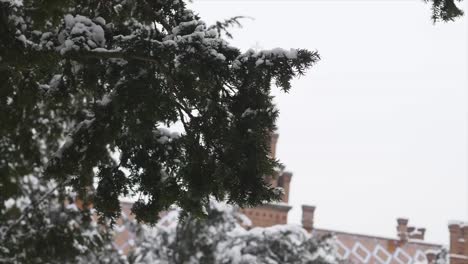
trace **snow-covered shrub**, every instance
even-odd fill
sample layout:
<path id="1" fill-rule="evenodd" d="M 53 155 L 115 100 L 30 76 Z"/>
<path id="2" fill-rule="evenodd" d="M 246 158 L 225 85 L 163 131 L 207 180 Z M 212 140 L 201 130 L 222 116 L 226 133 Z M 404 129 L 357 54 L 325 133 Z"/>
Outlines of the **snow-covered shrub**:
<path id="1" fill-rule="evenodd" d="M 10 197 L 0 208 L 0 263 L 81 263 L 81 259 L 93 259 L 92 255 L 111 255 L 115 250 L 109 246 L 112 238 L 104 226 L 100 225 L 93 219 L 91 210 L 82 210 L 77 207 L 69 193 L 59 192 L 59 186 L 53 181 L 49 181 L 32 175 L 28 175 L 20 178 L 19 186 L 22 193 L 14 197 Z M 100 263 L 116 263 L 114 262 L 104 262 Z"/>
<path id="2" fill-rule="evenodd" d="M 281 225 L 265 228 L 245 229 L 240 223 L 244 218 L 234 207 L 220 203 L 211 202 L 206 218 L 200 219 L 189 216 L 178 219 L 178 211 L 172 211 L 155 226 L 141 225 L 128 221 L 127 228 L 136 233 L 133 250 L 129 256 L 129 262 L 133 264 L 151 264 L 188 263 L 192 264 L 199 263 L 245 264 L 264 263 L 276 264 L 283 263 L 295 263 L 324 264 L 339 263 L 339 259 L 335 253 L 331 237 L 319 241 L 313 238 L 301 227 L 292 225 Z"/>

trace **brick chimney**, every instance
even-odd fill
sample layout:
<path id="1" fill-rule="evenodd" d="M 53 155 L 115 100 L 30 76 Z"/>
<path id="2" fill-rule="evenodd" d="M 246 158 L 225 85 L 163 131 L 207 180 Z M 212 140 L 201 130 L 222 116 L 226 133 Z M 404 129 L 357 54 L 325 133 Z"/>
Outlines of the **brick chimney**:
<path id="1" fill-rule="evenodd" d="M 272 133 L 271 138 L 271 140 L 270 153 L 273 158 L 277 157 L 276 156 L 276 148 L 279 136 L 280 135 L 276 133 Z"/>
<path id="2" fill-rule="evenodd" d="M 450 240 L 450 251 L 449 249 L 450 254 L 463 255 L 464 251 L 463 247 L 463 243 L 460 242 L 463 238 L 462 229 L 460 223 L 461 222 L 457 222 L 453 221 L 454 222 L 450 222 L 448 228 L 449 228 Z"/>
<path id="3" fill-rule="evenodd" d="M 468 222 L 465 222 L 462 227 L 462 230 L 463 238 L 458 241 L 463 244 L 464 251 L 463 255 L 466 257 L 465 264 L 468 264 Z"/>
<path id="4" fill-rule="evenodd" d="M 424 240 L 425 236 L 426 229 L 424 228 L 419 228 L 417 229 L 418 233 L 417 236 L 414 238 L 417 239 Z"/>
<path id="5" fill-rule="evenodd" d="M 288 203 L 289 199 L 290 189 L 290 185 L 291 179 L 293 175 L 291 172 L 282 172 L 284 173 L 280 176 L 280 180 L 279 185 L 283 188 L 284 192 L 282 202 L 287 203 Z"/>
<path id="6" fill-rule="evenodd" d="M 404 218 L 398 218 L 397 221 L 397 234 L 401 242 L 406 243 L 408 240 L 408 219 Z"/>
<path id="7" fill-rule="evenodd" d="M 305 230 L 310 233 L 311 232 L 312 232 L 314 221 L 314 216 L 315 206 L 306 205 L 302 205 L 302 225 Z"/>
<path id="8" fill-rule="evenodd" d="M 279 172 L 274 172 L 274 174 L 272 175 L 268 175 L 264 176 L 266 182 L 270 184 L 272 188 L 280 186 L 281 188 L 280 177 Z M 276 148 L 279 136 L 279 134 L 275 133 L 271 133 L 270 152 L 271 157 L 274 158 L 276 157 Z"/>
<path id="9" fill-rule="evenodd" d="M 451 221 L 448 226 L 450 235 L 450 247 L 449 251 L 450 261 L 451 264 L 468 264 L 468 222 L 466 223 L 458 221 Z"/>
<path id="10" fill-rule="evenodd" d="M 416 228 L 411 226 L 407 228 L 408 238 L 409 239 L 413 239 L 424 240 L 424 237 L 426 229 L 424 228 Z"/>

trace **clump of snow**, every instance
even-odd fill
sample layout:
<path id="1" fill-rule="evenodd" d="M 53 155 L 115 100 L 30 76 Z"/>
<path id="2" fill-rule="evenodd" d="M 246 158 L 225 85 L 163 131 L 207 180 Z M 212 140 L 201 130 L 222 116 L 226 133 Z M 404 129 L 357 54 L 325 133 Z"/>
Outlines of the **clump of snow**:
<path id="1" fill-rule="evenodd" d="M 105 25 L 105 20 L 101 17 L 95 18 L 94 23 L 90 18 L 80 15 L 74 16 L 70 14 L 64 15 L 65 30 L 60 33 L 59 38 L 59 42 L 63 44 L 57 48 L 62 55 L 69 51 L 74 50 L 78 50 L 82 49 L 89 50 L 99 48 L 103 48 L 106 42 L 104 29 L 101 27 Z"/>
<path id="2" fill-rule="evenodd" d="M 23 182 L 27 184 L 29 183 L 33 185 L 34 186 L 38 185 L 39 181 L 37 177 L 33 175 L 27 175 L 23 177 Z"/>
<path id="3" fill-rule="evenodd" d="M 468 222 L 466 222 L 455 220 L 450 220 L 448 224 L 449 226 L 456 225 L 460 227 L 461 228 L 466 227 L 464 226 L 468 226 Z"/>
<path id="4" fill-rule="evenodd" d="M 247 108 L 242 114 L 241 117 L 243 118 L 250 115 L 255 115 L 257 112 L 257 110 L 252 110 L 251 108 Z"/>
<path id="5" fill-rule="evenodd" d="M 433 249 L 427 249 L 425 252 L 426 256 L 428 254 L 432 254 L 437 255 L 435 254 L 439 253 L 439 250 Z"/>
<path id="6" fill-rule="evenodd" d="M 159 143 L 164 144 L 173 140 L 176 139 L 180 138 L 181 134 L 178 132 L 172 131 L 165 127 L 158 127 L 156 131 L 155 130 L 155 135 L 158 137 L 157 140 Z"/>
<path id="7" fill-rule="evenodd" d="M 106 24 L 106 22 L 104 18 L 100 17 L 96 17 L 94 20 L 94 21 L 102 26 L 105 26 Z"/>
<path id="8" fill-rule="evenodd" d="M 118 52 L 122 50 L 123 49 L 119 47 L 114 49 L 97 48 L 96 48 L 91 51 L 96 52 Z"/>
<path id="9" fill-rule="evenodd" d="M 211 56 L 212 55 L 217 59 L 221 61 L 225 61 L 226 59 L 226 57 L 222 54 L 213 49 L 209 52 L 211 52 Z"/>
<path id="10" fill-rule="evenodd" d="M 0 2 L 4 3 L 8 3 L 12 6 L 14 6 L 18 7 L 23 6 L 23 0 L 0 0 Z"/>
<path id="11" fill-rule="evenodd" d="M 31 201 L 29 197 L 25 196 L 20 196 L 22 197 L 18 197 L 15 201 L 15 206 L 18 208 L 23 209 L 31 204 Z"/>
<path id="12" fill-rule="evenodd" d="M 65 141 L 62 146 L 61 146 L 57 152 L 55 152 L 54 156 L 60 159 L 63 156 L 63 152 L 67 149 L 73 144 L 73 140 L 72 137 L 67 137 Z"/>
<path id="13" fill-rule="evenodd" d="M 77 205 L 75 203 L 71 203 L 67 205 L 66 208 L 67 209 L 73 211 L 79 211 Z"/>
<path id="14" fill-rule="evenodd" d="M 239 216 L 238 216 L 241 221 L 241 225 L 245 227 L 248 227 L 252 226 L 253 223 L 252 222 L 247 216 L 243 214 L 239 214 Z"/>
<path id="15" fill-rule="evenodd" d="M 295 49 L 290 49 L 289 51 L 281 48 L 273 48 L 275 49 L 268 50 L 264 50 L 257 52 L 256 51 L 253 55 L 253 57 L 285 57 L 289 59 L 293 59 L 297 58 L 297 50 Z"/>
<path id="16" fill-rule="evenodd" d="M 108 93 L 106 94 L 104 94 L 101 100 L 98 100 L 97 103 L 98 104 L 102 106 L 105 106 L 109 104 L 112 100 L 112 95 Z"/>
<path id="17" fill-rule="evenodd" d="M 173 40 L 169 39 L 167 40 L 165 40 L 161 43 L 165 46 L 168 46 L 177 47 L 177 43 Z"/>
<path id="18" fill-rule="evenodd" d="M 183 47 L 186 55 L 188 53 L 202 52 L 205 56 L 209 56 L 213 58 L 218 62 L 226 62 L 226 56 L 220 51 L 231 48 L 226 41 L 220 38 L 216 30 L 211 29 L 207 29 L 205 22 L 197 19 L 188 21 L 182 22 L 171 30 L 173 31 L 164 38 L 162 42 L 158 44 L 168 48 L 178 48 Z M 175 57 L 174 62 L 175 67 L 177 68 L 185 55 L 179 55 Z"/>
<path id="19" fill-rule="evenodd" d="M 61 74 L 57 74 L 53 76 L 49 83 L 49 87 L 52 89 L 57 89 L 59 84 L 60 84 L 61 78 L 62 80 L 62 76 Z"/>
<path id="20" fill-rule="evenodd" d="M 233 61 L 232 64 L 232 68 L 235 69 L 240 69 L 242 64 L 241 63 L 238 59 L 237 59 Z"/>
<path id="21" fill-rule="evenodd" d="M 8 210 L 13 207 L 16 203 L 16 201 L 12 198 L 10 198 L 4 202 L 4 205 L 7 210 Z"/>
<path id="22" fill-rule="evenodd" d="M 240 66 L 241 62 L 247 62 L 250 58 L 255 59 L 255 66 L 265 65 L 269 66 L 273 65 L 272 59 L 273 60 L 280 58 L 285 58 L 291 60 L 296 59 L 298 55 L 298 49 L 293 49 L 287 50 L 280 48 L 273 48 L 275 49 L 268 50 L 256 51 L 252 49 L 247 50 L 246 52 L 238 56 L 233 62 L 232 67 L 237 70 Z"/>
<path id="23" fill-rule="evenodd" d="M 177 26 L 172 29 L 172 34 L 176 35 L 180 34 L 181 31 L 187 28 L 197 26 L 201 24 L 198 24 L 202 21 L 198 20 L 191 20 L 193 21 L 183 22 L 182 22 Z"/>

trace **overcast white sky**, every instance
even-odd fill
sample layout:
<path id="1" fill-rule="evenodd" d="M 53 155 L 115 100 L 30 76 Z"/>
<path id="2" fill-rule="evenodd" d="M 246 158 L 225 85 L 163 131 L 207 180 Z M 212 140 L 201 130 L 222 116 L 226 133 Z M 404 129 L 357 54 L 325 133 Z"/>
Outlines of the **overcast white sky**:
<path id="1" fill-rule="evenodd" d="M 244 20 L 244 28 L 233 31 L 235 39 L 230 42 L 244 50 L 258 45 L 266 49 L 277 47 L 290 48 L 305 48 L 319 51 L 323 59 L 304 77 L 295 81 L 289 94 L 277 93 L 276 101 L 280 110 L 278 156 L 288 169 L 294 173 L 290 200 L 294 207 L 289 216 L 290 223 L 300 223 L 300 204 L 316 204 L 315 226 L 324 228 L 396 237 L 396 218 L 401 216 L 410 218 L 410 224 L 427 228 L 427 241 L 448 243 L 447 221 L 452 219 L 467 220 L 467 63 L 467 23 L 465 17 L 453 23 L 434 25 L 430 20 L 430 7 L 421 0 L 391 1 L 305 1 L 224 1 L 196 0 L 191 6 L 208 23 L 237 15 L 252 16 L 254 21 Z"/>

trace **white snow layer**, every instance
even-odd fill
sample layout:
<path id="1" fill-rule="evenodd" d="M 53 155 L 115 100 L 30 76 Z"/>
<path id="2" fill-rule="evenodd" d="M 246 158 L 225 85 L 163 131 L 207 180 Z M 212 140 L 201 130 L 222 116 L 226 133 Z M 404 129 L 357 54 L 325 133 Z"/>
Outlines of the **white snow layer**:
<path id="1" fill-rule="evenodd" d="M 104 30 L 101 25 L 102 25 L 106 22 L 103 18 L 99 17 L 95 19 L 98 24 L 97 24 L 87 17 L 80 15 L 74 16 L 70 14 L 64 15 L 64 20 L 66 28 L 66 31 L 60 33 L 59 40 L 62 45 L 58 48 L 61 54 L 64 54 L 69 51 L 74 50 L 79 50 L 80 48 L 84 48 L 88 50 L 99 48 L 103 48 L 106 42 L 105 37 Z"/>

